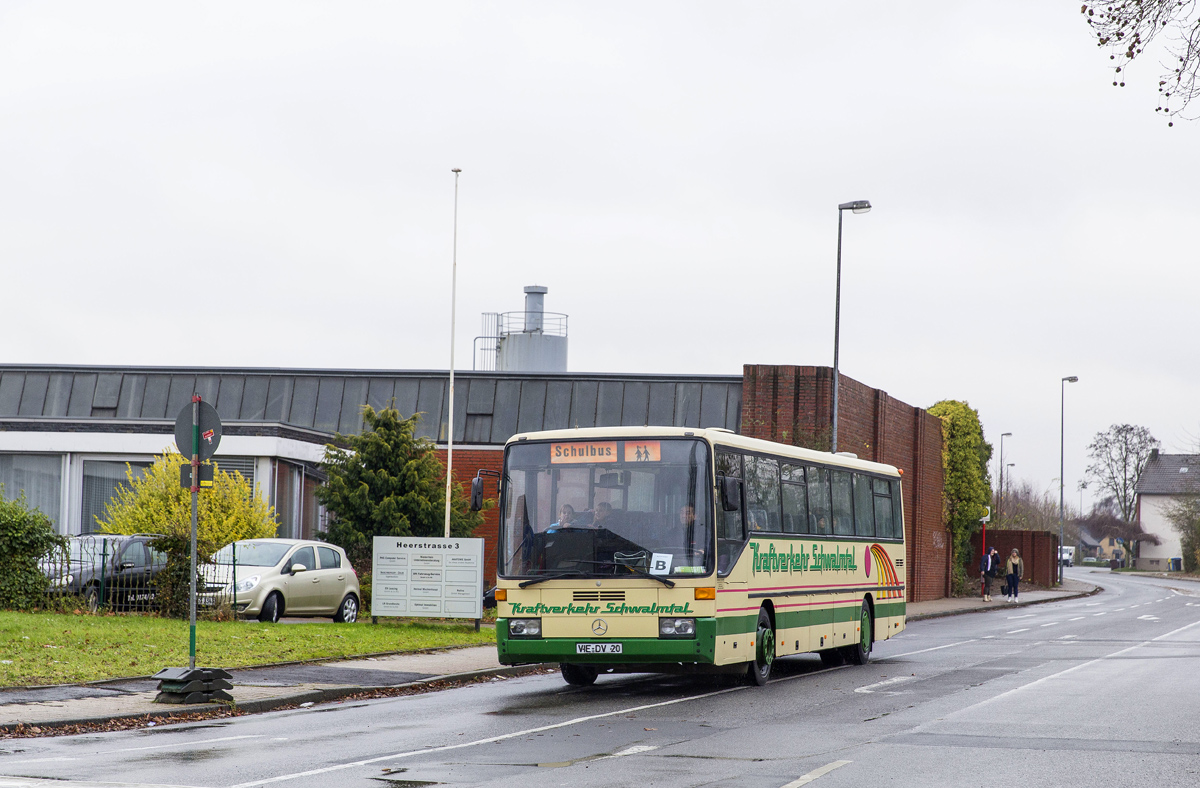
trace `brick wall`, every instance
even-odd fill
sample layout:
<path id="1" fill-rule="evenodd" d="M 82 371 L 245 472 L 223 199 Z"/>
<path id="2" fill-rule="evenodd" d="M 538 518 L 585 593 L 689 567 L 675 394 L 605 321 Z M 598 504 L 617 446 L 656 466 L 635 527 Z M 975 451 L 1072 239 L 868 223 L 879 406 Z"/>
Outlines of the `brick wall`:
<path id="1" fill-rule="evenodd" d="M 479 469 L 488 469 L 498 474 L 502 471 L 503 453 L 502 447 L 491 448 L 469 447 L 460 448 L 456 446 L 454 450 L 454 461 L 453 478 L 463 485 L 464 491 L 469 494 L 471 482 Z M 473 536 L 485 539 L 484 573 L 488 587 L 494 584 L 497 567 L 498 521 L 498 509 L 494 507 L 485 511 L 483 524 L 477 529 Z M 485 497 L 497 501 L 499 497 L 495 485 L 497 477 L 485 477 Z M 444 448 L 438 448 L 436 454 L 444 469 L 446 459 L 446 452 Z"/>
<path id="2" fill-rule="evenodd" d="M 942 437 L 940 420 L 925 411 L 890 397 L 887 393 L 841 375 L 839 390 L 839 450 L 856 453 L 860 458 L 890 464 L 901 469 L 907 545 L 907 572 L 908 600 L 915 602 L 944 597 L 950 593 L 950 538 L 942 518 Z M 822 450 L 830 448 L 833 369 L 826 367 L 769 365 L 744 366 L 742 433 L 749 436 Z"/>
<path id="3" fill-rule="evenodd" d="M 1025 565 L 1025 572 L 1022 579 L 1045 587 L 1056 584 L 1058 570 L 1056 560 L 1059 544 L 1058 534 L 1046 531 L 998 530 L 988 529 L 986 536 L 988 548 L 994 547 L 1000 552 L 1001 568 L 998 576 L 1003 576 L 1004 564 L 1014 547 L 1018 549 Z M 975 533 L 971 541 L 971 558 L 968 564 L 968 577 L 977 576 L 981 553 L 981 533 Z"/>

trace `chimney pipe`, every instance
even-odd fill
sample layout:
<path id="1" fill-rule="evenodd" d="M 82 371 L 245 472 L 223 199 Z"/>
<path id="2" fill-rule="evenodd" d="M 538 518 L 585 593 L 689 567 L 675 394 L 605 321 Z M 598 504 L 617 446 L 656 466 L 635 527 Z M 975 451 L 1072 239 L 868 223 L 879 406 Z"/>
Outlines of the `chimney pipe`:
<path id="1" fill-rule="evenodd" d="M 541 333 L 543 329 L 544 295 L 549 291 L 546 286 L 525 286 L 525 319 L 524 324 L 526 333 Z"/>

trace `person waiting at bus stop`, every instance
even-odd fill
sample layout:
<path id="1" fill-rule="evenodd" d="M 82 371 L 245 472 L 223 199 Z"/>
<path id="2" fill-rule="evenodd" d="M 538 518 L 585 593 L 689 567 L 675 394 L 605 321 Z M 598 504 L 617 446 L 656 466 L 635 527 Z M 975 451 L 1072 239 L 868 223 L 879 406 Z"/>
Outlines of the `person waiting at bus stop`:
<path id="1" fill-rule="evenodd" d="M 1006 574 L 1008 587 L 1006 591 L 1007 595 L 1007 601 L 1016 602 L 1018 597 L 1019 583 L 1023 574 L 1023 561 L 1017 548 L 1013 548 L 1009 557 L 1006 563 Z"/>
<path id="2" fill-rule="evenodd" d="M 982 595 L 984 603 L 992 601 L 990 596 L 993 579 L 998 575 L 999 554 L 994 546 L 981 558 L 980 564 L 982 587 Z"/>

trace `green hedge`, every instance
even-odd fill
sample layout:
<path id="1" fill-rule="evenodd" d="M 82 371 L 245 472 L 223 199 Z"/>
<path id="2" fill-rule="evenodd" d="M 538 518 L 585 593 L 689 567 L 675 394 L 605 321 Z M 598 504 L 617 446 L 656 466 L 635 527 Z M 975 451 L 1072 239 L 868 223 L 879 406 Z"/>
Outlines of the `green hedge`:
<path id="1" fill-rule="evenodd" d="M 0 484 L 0 608 L 12 610 L 30 610 L 45 603 L 49 581 L 39 565 L 39 560 L 49 555 L 54 546 L 65 546 L 65 538 L 56 534 L 50 520 L 39 511 L 30 509 L 23 495 L 17 500 L 6 500 Z"/>

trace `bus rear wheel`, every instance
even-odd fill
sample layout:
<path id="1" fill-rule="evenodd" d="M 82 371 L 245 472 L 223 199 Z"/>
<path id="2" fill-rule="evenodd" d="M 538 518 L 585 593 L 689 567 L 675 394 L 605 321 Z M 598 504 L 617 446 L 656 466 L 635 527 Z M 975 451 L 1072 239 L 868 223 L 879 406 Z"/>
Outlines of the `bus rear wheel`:
<path id="1" fill-rule="evenodd" d="M 856 644 L 844 648 L 843 653 L 849 663 L 857 665 L 865 665 L 870 661 L 873 643 L 873 624 L 868 603 L 864 599 L 860 615 L 859 638 Z"/>
<path id="2" fill-rule="evenodd" d="M 765 609 L 760 609 L 756 628 L 755 651 L 755 659 L 749 663 L 747 677 L 750 683 L 757 686 L 764 686 L 769 679 L 775 657 L 775 635 L 770 616 Z"/>
<path id="3" fill-rule="evenodd" d="M 564 680 L 569 684 L 573 686 L 589 686 L 595 683 L 598 675 L 598 669 L 589 665 L 584 665 L 568 663 L 560 663 L 560 670 Z"/>

